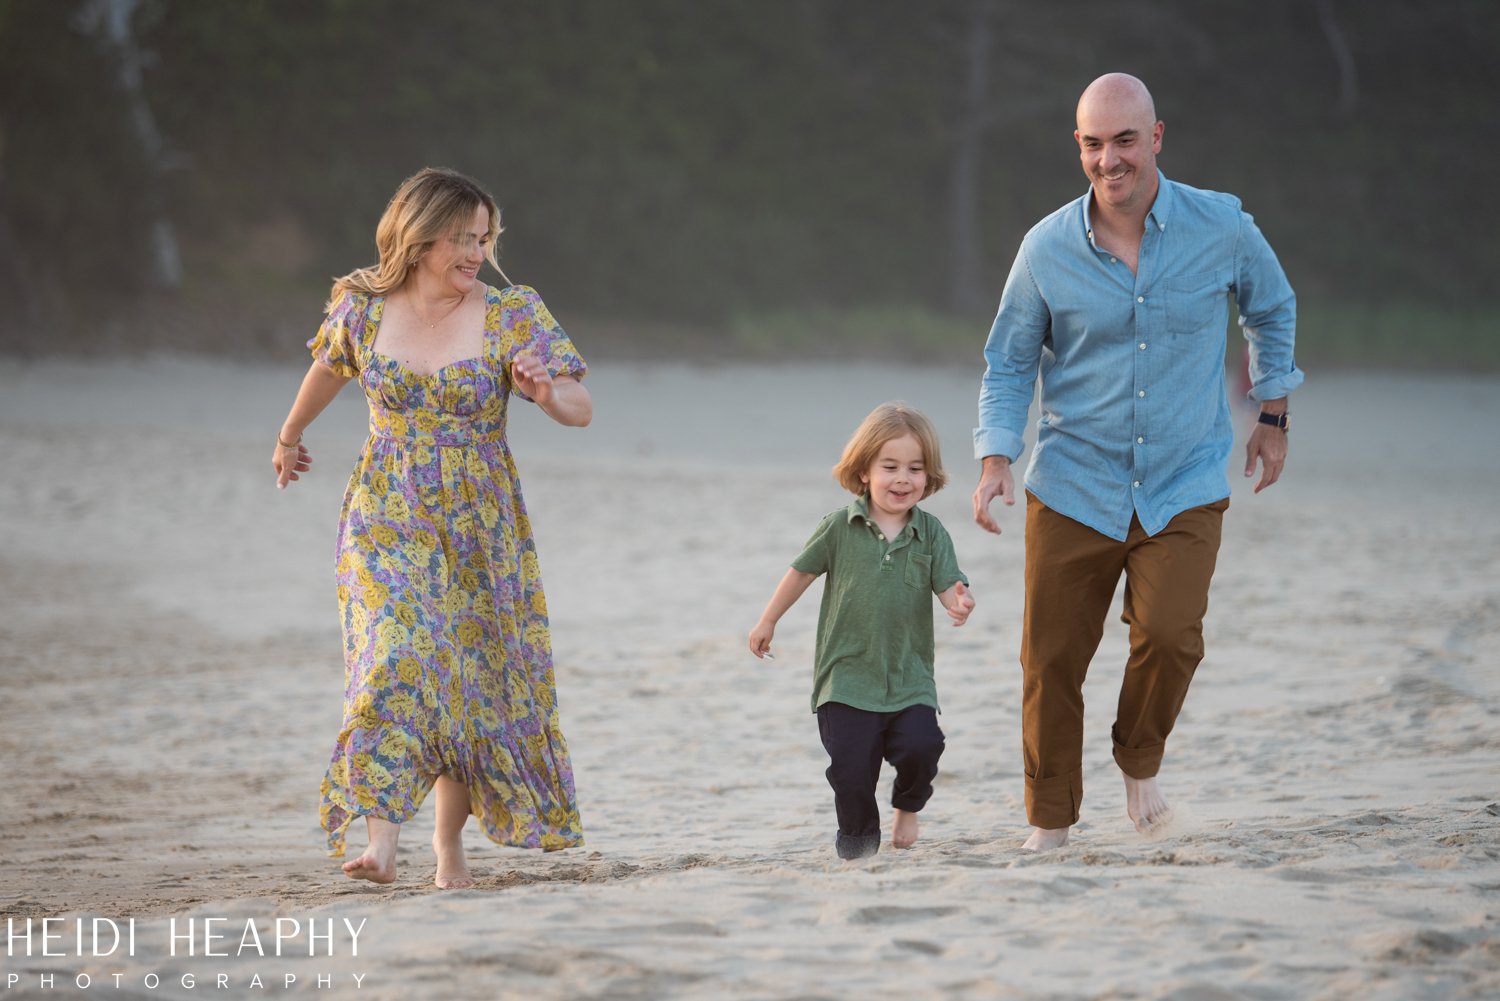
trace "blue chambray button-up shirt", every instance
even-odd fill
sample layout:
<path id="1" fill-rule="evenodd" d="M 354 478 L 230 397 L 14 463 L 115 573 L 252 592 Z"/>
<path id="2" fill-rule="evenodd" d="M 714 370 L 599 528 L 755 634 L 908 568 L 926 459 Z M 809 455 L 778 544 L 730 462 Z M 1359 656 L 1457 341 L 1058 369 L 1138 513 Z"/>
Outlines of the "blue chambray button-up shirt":
<path id="1" fill-rule="evenodd" d="M 1233 296 L 1250 349 L 1251 396 L 1258 401 L 1285 397 L 1303 381 L 1294 361 L 1295 296 L 1271 248 L 1235 196 L 1172 183 L 1159 173 L 1160 189 L 1145 224 L 1136 273 L 1094 242 L 1089 213 L 1092 191 L 1043 219 L 1024 237 L 984 350 L 987 366 L 981 387 L 974 455 L 1017 458 L 1038 372 L 1042 383 L 1037 439 L 1024 485 L 1050 508 L 1119 541 L 1126 539 L 1134 513 L 1148 534 L 1156 534 L 1179 512 L 1229 496 L 1226 463 L 1234 442 L 1224 374 L 1229 302 Z"/>

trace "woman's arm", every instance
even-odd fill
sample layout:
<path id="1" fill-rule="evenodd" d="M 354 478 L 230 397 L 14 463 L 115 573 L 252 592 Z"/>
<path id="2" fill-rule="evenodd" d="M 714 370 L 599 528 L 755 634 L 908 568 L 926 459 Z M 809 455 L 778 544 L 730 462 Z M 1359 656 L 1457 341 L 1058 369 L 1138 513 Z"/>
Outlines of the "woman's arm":
<path id="1" fill-rule="evenodd" d="M 278 489 L 285 488 L 288 482 L 299 479 L 298 473 L 307 471 L 312 461 L 310 453 L 300 442 L 303 432 L 323 411 L 348 381 L 349 377 L 337 375 L 327 366 L 314 361 L 305 376 L 289 413 L 278 434 L 278 441 L 273 454 L 273 467 L 276 471 Z"/>
<path id="2" fill-rule="evenodd" d="M 530 350 L 517 353 L 512 362 L 512 372 L 517 389 L 531 399 L 553 420 L 565 426 L 586 427 L 592 420 L 592 403 L 590 394 L 577 378 L 565 375 L 552 376 L 544 364 Z"/>

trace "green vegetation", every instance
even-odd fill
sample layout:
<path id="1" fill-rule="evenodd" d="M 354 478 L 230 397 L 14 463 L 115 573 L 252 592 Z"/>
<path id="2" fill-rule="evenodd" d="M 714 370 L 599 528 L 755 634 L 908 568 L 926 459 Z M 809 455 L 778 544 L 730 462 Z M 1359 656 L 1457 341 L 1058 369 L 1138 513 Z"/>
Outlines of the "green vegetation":
<path id="1" fill-rule="evenodd" d="M 501 259 L 512 278 L 538 287 L 561 316 L 603 321 L 611 354 L 828 355 L 975 357 L 1020 237 L 1039 218 L 1085 188 L 1070 133 L 1075 96 L 1099 71 L 1128 69 L 1150 82 L 1167 128 L 1162 167 L 1175 180 L 1238 193 L 1279 253 L 1303 301 L 1304 358 L 1326 364 L 1409 364 L 1406 338 L 1418 332 L 1431 365 L 1496 370 L 1496 324 L 1487 317 L 1489 283 L 1500 268 L 1493 186 L 1500 5 L 1487 0 L 1308 2 L 1304 0 L 1068 0 L 1036 5 L 967 0 L 913 6 L 908 0 L 506 0 L 140 0 L 129 26 L 144 60 L 135 92 L 121 84 L 121 56 L 84 17 L 93 0 L 0 0 L 0 302 L 0 352 L 105 343 L 291 356 L 314 326 L 331 276 L 372 261 L 374 223 L 398 181 L 426 163 L 461 168 L 492 188 L 506 213 Z M 183 268 L 179 285 L 153 278 L 150 227 L 159 220 L 176 236 Z M 157 155 L 132 126 L 143 100 L 163 139 Z M 1341 68 L 1318 8 L 1332 12 L 1352 60 Z"/>

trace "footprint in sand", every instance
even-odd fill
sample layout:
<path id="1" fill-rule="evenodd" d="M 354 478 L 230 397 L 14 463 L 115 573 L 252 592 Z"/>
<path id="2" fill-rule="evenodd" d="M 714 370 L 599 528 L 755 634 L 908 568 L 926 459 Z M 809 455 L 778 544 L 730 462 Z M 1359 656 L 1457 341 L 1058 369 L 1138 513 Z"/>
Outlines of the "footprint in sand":
<path id="1" fill-rule="evenodd" d="M 851 923 L 862 924 L 894 924 L 933 918 L 938 918 L 963 912 L 964 908 L 943 906 L 927 907 L 876 906 L 860 908 L 851 915 Z"/>

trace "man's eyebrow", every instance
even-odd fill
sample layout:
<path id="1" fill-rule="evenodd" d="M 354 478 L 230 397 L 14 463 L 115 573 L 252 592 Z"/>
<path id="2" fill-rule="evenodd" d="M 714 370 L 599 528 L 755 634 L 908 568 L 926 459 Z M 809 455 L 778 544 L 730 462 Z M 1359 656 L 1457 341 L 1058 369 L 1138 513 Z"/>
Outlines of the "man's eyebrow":
<path id="1" fill-rule="evenodd" d="M 1133 128 L 1122 131 L 1111 137 L 1112 140 L 1117 141 L 1124 138 L 1136 137 L 1140 134 L 1139 130 Z M 1086 140 L 1097 141 L 1096 137 L 1084 133 L 1081 138 Z"/>

